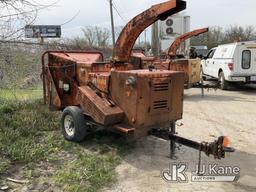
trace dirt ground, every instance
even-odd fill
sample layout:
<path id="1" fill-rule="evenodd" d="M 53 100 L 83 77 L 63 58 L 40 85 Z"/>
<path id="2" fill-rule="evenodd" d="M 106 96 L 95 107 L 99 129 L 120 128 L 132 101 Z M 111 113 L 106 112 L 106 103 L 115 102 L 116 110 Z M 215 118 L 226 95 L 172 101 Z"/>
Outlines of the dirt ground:
<path id="1" fill-rule="evenodd" d="M 184 117 L 178 124 L 184 124 L 176 129 L 180 135 L 192 139 L 200 141 L 212 141 L 222 135 L 228 135 L 236 152 L 227 155 L 226 159 L 220 161 L 203 155 L 202 162 L 206 164 L 213 163 L 220 165 L 235 166 L 239 166 L 241 170 L 240 177 L 237 182 L 219 182 L 197 183 L 189 181 L 188 183 L 168 183 L 161 178 L 161 171 L 168 169 L 169 165 L 176 162 L 186 162 L 189 166 L 188 175 L 190 176 L 192 171 L 198 162 L 198 151 L 182 146 L 177 153 L 178 160 L 172 160 L 168 157 L 169 153 L 169 142 L 153 137 L 148 137 L 138 141 L 134 150 L 128 155 L 123 160 L 122 164 L 117 167 L 118 177 L 118 181 L 112 188 L 104 190 L 108 192 L 112 191 L 121 192 L 152 192 L 159 191 L 163 192 L 188 191 L 212 191 L 217 192 L 230 191 L 256 191 L 256 145 L 255 141 L 256 133 L 256 87 L 249 87 L 245 88 L 233 88 L 229 91 L 211 90 L 205 94 L 204 98 L 201 97 L 200 89 L 193 88 L 185 91 L 184 106 Z"/>

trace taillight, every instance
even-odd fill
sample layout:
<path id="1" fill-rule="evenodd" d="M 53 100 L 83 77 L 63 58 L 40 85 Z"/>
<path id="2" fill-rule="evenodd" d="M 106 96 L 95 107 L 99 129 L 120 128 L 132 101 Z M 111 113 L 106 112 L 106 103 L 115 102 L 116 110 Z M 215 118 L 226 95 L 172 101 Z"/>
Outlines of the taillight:
<path id="1" fill-rule="evenodd" d="M 230 70 L 231 71 L 235 70 L 234 69 L 234 64 L 232 63 L 230 63 L 229 62 L 228 67 Z"/>
<path id="2" fill-rule="evenodd" d="M 223 147 L 229 147 L 230 143 L 229 139 L 227 138 L 229 137 L 224 136 L 223 141 Z"/>

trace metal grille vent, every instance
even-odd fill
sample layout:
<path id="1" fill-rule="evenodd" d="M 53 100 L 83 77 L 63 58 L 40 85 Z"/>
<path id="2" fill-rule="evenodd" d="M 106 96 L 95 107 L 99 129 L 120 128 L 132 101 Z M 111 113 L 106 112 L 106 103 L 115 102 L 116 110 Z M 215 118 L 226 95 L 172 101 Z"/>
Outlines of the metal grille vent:
<path id="1" fill-rule="evenodd" d="M 168 82 L 164 83 L 155 83 L 154 86 L 154 91 L 168 91 L 169 86 Z"/>
<path id="2" fill-rule="evenodd" d="M 158 101 L 154 101 L 153 104 L 153 108 L 156 109 L 161 109 L 168 108 L 168 101 L 166 100 L 160 100 Z"/>

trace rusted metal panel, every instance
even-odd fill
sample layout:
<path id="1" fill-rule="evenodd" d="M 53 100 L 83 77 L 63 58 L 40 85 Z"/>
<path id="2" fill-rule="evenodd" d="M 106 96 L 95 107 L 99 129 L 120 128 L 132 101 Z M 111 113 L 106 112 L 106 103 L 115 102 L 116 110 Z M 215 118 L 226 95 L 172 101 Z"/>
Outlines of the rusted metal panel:
<path id="1" fill-rule="evenodd" d="M 72 61 L 66 60 L 50 54 L 49 57 L 48 62 L 49 60 L 48 67 L 48 75 L 52 78 L 54 86 L 59 97 L 61 102 L 61 106 L 60 109 L 62 109 L 66 107 L 67 106 L 72 106 L 77 105 L 77 103 L 75 99 L 77 93 L 77 89 L 73 86 L 77 86 L 77 83 L 75 79 L 76 74 L 75 71 L 75 65 Z M 64 88 L 65 84 L 71 88 L 65 92 Z"/>
<path id="2" fill-rule="evenodd" d="M 91 88 L 87 86 L 83 86 L 78 88 L 77 100 L 79 104 L 86 114 L 88 114 L 92 117 L 94 121 L 100 124 L 107 126 L 107 125 L 111 125 L 122 122 L 122 121 L 124 117 L 124 113 L 118 106 L 114 106 L 104 98 L 99 97 Z"/>
<path id="3" fill-rule="evenodd" d="M 153 127 L 160 127 L 167 128 L 171 122 L 182 118 L 183 105 L 182 103 L 183 99 L 184 75 L 182 72 L 178 72 L 163 70 L 156 70 L 152 71 L 146 70 L 132 70 L 130 71 L 116 71 L 111 73 L 111 83 L 110 87 L 112 100 L 124 111 L 125 115 L 124 123 L 135 128 L 134 137 L 136 138 L 147 135 L 147 132 Z M 128 83 L 128 79 L 133 79 L 136 81 L 134 85 Z"/>
<path id="4" fill-rule="evenodd" d="M 185 85 L 190 85 L 195 84 L 200 82 L 200 72 L 201 60 L 199 59 L 178 59 L 176 60 L 172 60 L 172 62 L 170 64 L 170 69 L 176 71 L 183 71 L 185 74 Z"/>
<path id="5" fill-rule="evenodd" d="M 72 105 L 76 105 L 75 99 L 76 93 L 76 87 L 80 83 L 84 83 L 84 79 L 81 78 L 81 80 L 77 82 L 76 79 L 80 79 L 79 72 L 75 71 L 77 62 L 81 62 L 85 65 L 92 65 L 90 64 L 97 61 L 102 62 L 104 58 L 102 52 L 92 51 L 46 51 L 42 56 L 42 75 L 44 95 L 44 104 L 49 103 L 49 95 L 47 95 L 47 89 L 49 90 L 48 84 L 52 81 L 55 87 L 57 94 L 61 101 L 59 110 L 67 106 Z M 72 84 L 72 91 L 67 94 L 63 94 L 63 89 L 59 86 L 61 82 L 65 82 L 64 81 Z M 72 69 L 72 73 L 68 72 L 68 68 Z M 48 62 L 46 65 L 46 55 L 48 58 Z"/>
<path id="6" fill-rule="evenodd" d="M 49 105 L 50 106 L 50 110 L 52 110 L 52 111 L 61 109 L 61 101 L 58 95 L 56 88 L 54 84 L 54 82 L 50 74 L 48 72 L 47 78 L 48 82 L 47 80 L 47 89 L 46 94 L 47 102 Z"/>
<path id="7" fill-rule="evenodd" d="M 137 57 L 142 58 L 146 57 L 144 53 L 136 51 L 133 51 L 132 54 L 133 57 Z"/>
<path id="8" fill-rule="evenodd" d="M 51 52 L 50 54 L 55 56 L 64 60 L 69 60 L 78 63 L 86 63 L 97 62 L 101 62 L 103 61 L 103 57 L 101 53 L 99 52 Z"/>
<path id="9" fill-rule="evenodd" d="M 102 62 L 98 63 L 86 63 L 88 64 L 82 63 L 77 63 L 76 68 L 77 79 L 79 82 L 79 86 L 85 86 L 87 83 L 89 78 L 89 74 L 92 73 L 109 73 L 110 69 L 111 71 L 111 65 L 109 63 L 105 63 Z"/>
<path id="10" fill-rule="evenodd" d="M 141 61 L 142 63 L 141 65 L 143 69 L 148 69 L 149 65 L 153 65 L 156 69 L 161 70 L 179 71 L 185 73 L 185 82 L 184 82 L 186 86 L 188 85 L 192 85 L 200 82 L 200 70 L 201 60 L 199 59 L 179 59 L 169 60 L 171 59 L 163 60 L 159 60 L 152 58 L 146 58 L 148 59 L 143 58 Z"/>
<path id="11" fill-rule="evenodd" d="M 115 45 L 113 52 L 113 59 L 114 63 L 123 62 L 127 62 L 129 59 L 131 55 L 132 49 L 139 35 L 149 26 L 155 22 L 160 19 L 163 20 L 172 15 L 176 13 L 185 9 L 186 7 L 186 2 L 181 0 L 172 0 L 152 6 L 151 8 L 145 11 L 134 18 L 125 26 L 120 35 Z"/>
<path id="12" fill-rule="evenodd" d="M 150 104 L 151 102 L 150 110 L 150 114 L 157 114 L 164 113 L 168 113 L 171 111 L 170 106 L 170 95 L 172 91 L 171 88 L 171 78 L 153 78 L 150 82 L 150 89 L 151 87 L 150 96 Z"/>
<path id="13" fill-rule="evenodd" d="M 126 136 L 133 137 L 134 135 L 135 128 L 129 127 L 126 126 L 128 125 L 121 124 L 117 124 L 115 125 L 114 125 L 112 129 L 115 131 L 117 131 L 117 132 L 125 134 Z"/>
<path id="14" fill-rule="evenodd" d="M 107 93 L 109 92 L 109 89 L 108 85 L 109 87 L 110 76 L 110 72 L 106 72 L 104 73 L 89 73 L 89 76 L 88 81 L 92 83 L 102 92 Z"/>

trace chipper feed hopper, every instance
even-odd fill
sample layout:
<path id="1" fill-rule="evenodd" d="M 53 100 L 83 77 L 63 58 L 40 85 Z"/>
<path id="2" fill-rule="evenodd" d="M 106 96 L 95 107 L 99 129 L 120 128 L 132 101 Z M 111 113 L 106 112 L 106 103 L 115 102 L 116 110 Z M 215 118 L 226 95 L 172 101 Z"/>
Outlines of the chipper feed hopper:
<path id="1" fill-rule="evenodd" d="M 132 65 L 129 61 L 132 49 L 137 38 L 143 30 L 159 19 L 164 20 L 169 16 L 186 8 L 186 2 L 179 0 L 172 0 L 154 6 L 132 19 L 124 28 L 117 41 L 113 51 L 113 60 L 110 62 L 104 62 L 103 55 L 99 52 L 84 52 L 76 51 L 72 52 L 58 51 L 48 51 L 43 54 L 42 59 L 43 73 L 44 95 L 45 102 L 49 105 L 51 110 L 62 110 L 61 126 L 63 131 L 64 136 L 67 140 L 79 142 L 85 138 L 88 133 L 99 128 L 108 129 L 125 135 L 130 138 L 135 139 L 151 134 L 164 138 L 164 137 L 173 138 L 172 146 L 174 146 L 174 139 L 181 139 L 175 135 L 175 122 L 182 118 L 183 108 L 183 94 L 184 76 L 183 72 L 171 71 L 167 70 L 141 69 Z M 223 143 L 224 137 L 210 144 L 203 144 L 197 143 L 194 147 L 207 153 L 208 155 L 213 154 L 216 158 L 220 158 L 224 157 L 224 148 Z M 172 124 L 172 132 L 169 131 Z"/>

